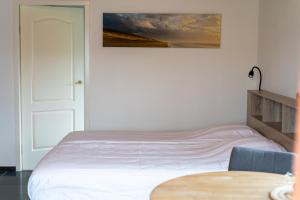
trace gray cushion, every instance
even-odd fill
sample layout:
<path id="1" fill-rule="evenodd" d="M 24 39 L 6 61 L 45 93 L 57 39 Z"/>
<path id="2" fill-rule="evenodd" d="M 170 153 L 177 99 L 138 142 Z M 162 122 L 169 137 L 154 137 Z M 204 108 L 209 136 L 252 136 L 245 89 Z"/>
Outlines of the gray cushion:
<path id="1" fill-rule="evenodd" d="M 267 172 L 272 173 L 285 174 L 288 172 L 292 173 L 292 165 L 294 154 L 286 152 L 278 152 L 266 151 L 255 149 L 246 148 L 240 147 L 234 147 L 231 154 L 229 165 L 229 171 L 248 171 Z"/>

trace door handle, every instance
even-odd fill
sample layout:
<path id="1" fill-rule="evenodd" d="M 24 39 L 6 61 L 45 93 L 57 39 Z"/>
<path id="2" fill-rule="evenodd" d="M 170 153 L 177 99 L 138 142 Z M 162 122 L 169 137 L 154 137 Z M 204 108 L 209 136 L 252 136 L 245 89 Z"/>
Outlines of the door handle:
<path id="1" fill-rule="evenodd" d="M 78 85 L 80 85 L 84 82 L 80 80 L 77 81 L 73 84 Z"/>

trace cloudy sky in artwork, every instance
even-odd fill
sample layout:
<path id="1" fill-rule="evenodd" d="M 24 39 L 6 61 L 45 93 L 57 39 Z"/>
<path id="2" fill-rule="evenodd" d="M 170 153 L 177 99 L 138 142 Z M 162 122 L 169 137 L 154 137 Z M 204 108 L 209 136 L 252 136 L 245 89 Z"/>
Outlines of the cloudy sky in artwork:
<path id="1" fill-rule="evenodd" d="M 163 41 L 172 42 L 176 41 L 187 42 L 195 42 L 218 43 L 220 42 L 221 28 L 221 15 L 217 14 L 144 14 L 122 13 L 104 13 L 103 20 L 104 30 L 108 30 L 137 35 Z"/>

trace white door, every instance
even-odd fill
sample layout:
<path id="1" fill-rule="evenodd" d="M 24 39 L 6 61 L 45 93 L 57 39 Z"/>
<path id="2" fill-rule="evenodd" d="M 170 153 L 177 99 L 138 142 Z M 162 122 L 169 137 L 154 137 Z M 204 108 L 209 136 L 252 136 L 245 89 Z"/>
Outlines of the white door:
<path id="1" fill-rule="evenodd" d="M 66 135 L 71 131 L 84 129 L 84 9 L 73 7 L 35 6 L 21 6 L 20 10 L 21 62 L 21 90 L 22 124 L 22 157 L 23 169 L 33 169 L 41 158 Z"/>

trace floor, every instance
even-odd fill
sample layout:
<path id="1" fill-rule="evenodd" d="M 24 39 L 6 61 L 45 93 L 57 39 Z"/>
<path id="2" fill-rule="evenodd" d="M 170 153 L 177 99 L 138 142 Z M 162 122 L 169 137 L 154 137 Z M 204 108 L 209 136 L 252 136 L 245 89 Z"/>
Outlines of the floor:
<path id="1" fill-rule="evenodd" d="M 27 186 L 28 180 L 31 174 L 31 171 L 14 172 L 2 171 L 0 173 L 0 199 L 3 200 L 29 200 L 29 198 L 27 194 Z"/>

